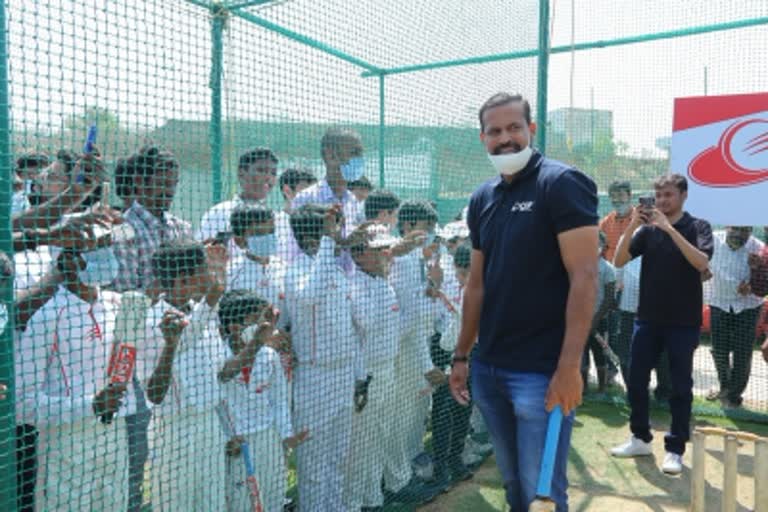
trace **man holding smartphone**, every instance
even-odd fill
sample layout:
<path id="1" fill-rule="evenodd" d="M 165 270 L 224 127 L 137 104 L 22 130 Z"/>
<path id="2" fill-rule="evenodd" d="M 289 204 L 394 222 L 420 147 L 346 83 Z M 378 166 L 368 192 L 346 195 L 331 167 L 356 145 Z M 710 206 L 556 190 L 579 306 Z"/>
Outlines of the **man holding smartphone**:
<path id="1" fill-rule="evenodd" d="M 650 374 L 663 350 L 668 352 L 671 374 L 672 392 L 669 400 L 672 417 L 670 432 L 665 437 L 666 454 L 662 467 L 664 473 L 679 474 L 682 470 L 682 456 L 689 437 L 693 382 L 692 378 L 693 354 L 699 343 L 703 296 L 701 274 L 707 270 L 713 253 L 713 240 L 710 224 L 683 211 L 683 206 L 687 196 L 687 179 L 677 173 L 659 177 L 654 184 L 656 198 L 642 198 L 617 248 L 613 264 L 619 269 L 634 258 L 642 256 L 639 302 L 632 343 L 630 377 L 628 385 L 628 396 L 631 408 L 630 425 L 632 435 L 629 441 L 611 450 L 616 457 L 652 455 L 648 387 Z"/>

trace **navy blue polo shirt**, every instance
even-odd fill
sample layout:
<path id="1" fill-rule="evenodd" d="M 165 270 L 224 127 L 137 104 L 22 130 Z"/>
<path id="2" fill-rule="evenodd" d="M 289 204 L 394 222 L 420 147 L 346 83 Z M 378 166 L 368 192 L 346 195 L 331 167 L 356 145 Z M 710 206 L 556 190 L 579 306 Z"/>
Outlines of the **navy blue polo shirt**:
<path id="1" fill-rule="evenodd" d="M 485 265 L 483 270 L 484 288 L 478 343 L 473 356 L 485 363 L 519 372 L 553 373 L 557 366 L 565 331 L 566 302 L 569 291 L 569 279 L 561 258 L 557 235 L 575 228 L 598 225 L 596 184 L 583 173 L 563 163 L 543 157 L 540 153 L 535 152 L 528 164 L 510 185 L 498 175 L 482 185 L 472 195 L 468 212 L 468 222 L 473 249 L 483 252 Z"/>
<path id="2" fill-rule="evenodd" d="M 642 256 L 639 301 L 637 316 L 639 320 L 662 326 L 685 326 L 698 328 L 702 324 L 703 295 L 701 273 L 689 263 L 670 236 L 662 230 L 654 226 L 646 225 L 637 230 L 632 237 L 629 249 L 632 258 Z M 673 226 L 687 241 L 711 258 L 714 251 L 714 245 L 711 227 L 707 221 L 695 218 L 686 212 Z"/>

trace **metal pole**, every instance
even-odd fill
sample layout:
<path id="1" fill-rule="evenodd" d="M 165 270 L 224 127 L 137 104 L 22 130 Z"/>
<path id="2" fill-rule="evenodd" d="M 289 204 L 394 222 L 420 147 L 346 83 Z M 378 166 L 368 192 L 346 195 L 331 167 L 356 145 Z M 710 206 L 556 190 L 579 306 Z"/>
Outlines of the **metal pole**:
<path id="1" fill-rule="evenodd" d="M 548 79 L 549 53 L 549 0 L 540 0 L 539 5 L 539 32 L 538 55 L 537 98 L 536 109 L 537 113 L 536 117 L 537 127 L 537 147 L 542 153 L 546 152 L 547 97 Z"/>
<path id="2" fill-rule="evenodd" d="M 210 133 L 211 157 L 212 187 L 212 199 L 214 204 L 221 201 L 222 191 L 222 142 L 223 138 L 222 131 L 222 81 L 223 59 L 223 32 L 226 21 L 227 11 L 222 5 L 216 5 L 211 9 L 212 17 L 212 50 L 210 84 L 211 92 L 211 108 Z"/>
<path id="3" fill-rule="evenodd" d="M 703 82 L 704 90 L 704 96 L 708 96 L 708 68 L 706 65 L 704 68 L 704 84 Z"/>
<path id="4" fill-rule="evenodd" d="M 0 334 L 0 382 L 7 385 L 8 389 L 4 400 L 0 400 L 0 469 L 0 510 L 16 510 L 16 435 L 15 430 L 14 375 L 13 322 L 15 314 L 13 302 L 12 279 L 3 279 L 0 283 L 0 303 L 7 306 L 8 322 Z M 10 113 L 10 100 L 8 84 L 8 68 L 6 6 L 4 1 L 0 1 L 0 192 L 0 250 L 10 256 L 13 252 L 11 221 L 12 175 L 13 176 Z"/>
<path id="5" fill-rule="evenodd" d="M 380 75 L 379 80 L 379 187 L 384 189 L 385 185 L 385 103 L 385 79 L 384 75 Z"/>
<path id="6" fill-rule="evenodd" d="M 553 54 L 576 51 L 605 48 L 672 38 L 689 36 L 721 31 L 745 28 L 768 24 L 768 17 L 758 17 L 730 22 L 698 26 L 655 33 L 651 33 L 606 40 L 602 40 L 552 47 L 550 53 Z M 500 61 L 534 57 L 538 55 L 538 49 L 528 49 L 519 51 L 451 60 L 401 66 L 387 69 L 371 70 L 362 73 L 361 76 L 366 77 L 377 76 L 381 73 L 389 75 L 406 73 L 472 64 L 481 64 Z"/>

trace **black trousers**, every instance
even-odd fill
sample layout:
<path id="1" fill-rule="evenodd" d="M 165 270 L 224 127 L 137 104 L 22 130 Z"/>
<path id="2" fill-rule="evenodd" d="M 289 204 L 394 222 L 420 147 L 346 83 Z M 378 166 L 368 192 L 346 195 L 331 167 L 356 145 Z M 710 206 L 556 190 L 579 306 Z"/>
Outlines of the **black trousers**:
<path id="1" fill-rule="evenodd" d="M 463 464 L 461 458 L 464 446 L 470 427 L 471 406 L 462 406 L 453 399 L 448 384 L 444 383 L 437 387 L 432 394 L 432 409 L 431 414 L 432 436 L 434 460 L 437 470 L 454 470 Z M 439 344 L 442 335 L 437 333 L 430 339 L 430 353 L 433 364 L 437 367 L 444 370 L 450 363 L 453 354 L 442 349 Z"/>
<path id="2" fill-rule="evenodd" d="M 635 313 L 626 311 L 618 310 L 618 320 L 616 323 L 616 330 L 614 334 L 610 339 L 610 343 L 612 348 L 619 358 L 621 363 L 621 372 L 625 385 L 629 386 L 630 380 L 632 336 L 634 331 Z M 660 401 L 667 400 L 671 395 L 671 379 L 669 369 L 669 359 L 666 351 L 663 351 L 655 367 L 657 382 L 657 386 L 654 392 L 655 398 Z"/>
<path id="3" fill-rule="evenodd" d="M 760 311 L 760 307 L 734 313 L 711 306 L 712 351 L 721 391 L 726 391 L 728 400 L 736 404 L 740 404 L 750 376 L 753 351 L 756 337 L 755 330 Z"/>
<path id="4" fill-rule="evenodd" d="M 35 491 L 35 487 L 37 475 L 37 444 L 38 432 L 35 426 L 27 424 L 16 425 L 16 445 L 17 449 L 16 453 L 17 475 L 17 509 L 21 512 L 34 512 Z"/>

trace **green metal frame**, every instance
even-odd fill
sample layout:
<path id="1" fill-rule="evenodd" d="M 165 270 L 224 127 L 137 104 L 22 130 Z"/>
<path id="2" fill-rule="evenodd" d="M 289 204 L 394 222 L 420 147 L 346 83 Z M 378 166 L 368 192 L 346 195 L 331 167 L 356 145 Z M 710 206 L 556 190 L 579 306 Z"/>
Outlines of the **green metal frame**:
<path id="1" fill-rule="evenodd" d="M 536 108 L 537 132 L 536 130 L 537 142 L 536 146 L 542 153 L 546 152 L 547 120 L 547 106 L 548 76 L 550 48 L 549 29 L 549 0 L 540 0 L 539 5 L 539 31 L 538 54 L 537 85 L 537 101 Z"/>
<path id="2" fill-rule="evenodd" d="M 661 32 L 638 35 L 606 40 L 601 40 L 554 47 L 549 50 L 551 54 L 588 50 L 681 37 L 697 35 L 714 32 L 744 28 L 768 24 L 768 16 L 716 24 L 691 27 Z M 410 65 L 384 69 L 379 72 L 387 75 L 400 74 L 451 67 L 511 60 L 534 57 L 539 56 L 539 48 L 505 53 L 451 60 Z M 377 76 L 379 73 L 363 72 L 361 76 L 366 77 Z"/>
<path id="3" fill-rule="evenodd" d="M 9 323 L 0 335 L 0 382 L 8 386 L 5 399 L 0 401 L 0 466 L 0 503 L 9 506 L 16 503 L 16 459 L 15 406 L 13 326 L 13 307 L 8 307 Z M 8 84 L 7 21 L 4 1 L 0 1 L 0 205 L 10 205 L 12 196 L 12 174 L 13 176 L 10 112 L 10 101 Z M 2 214 L 0 225 L 0 250 L 8 255 L 13 255 L 11 220 L 10 215 Z M 5 305 L 13 305 L 13 281 L 8 279 L 0 288 L 0 302 Z"/>

